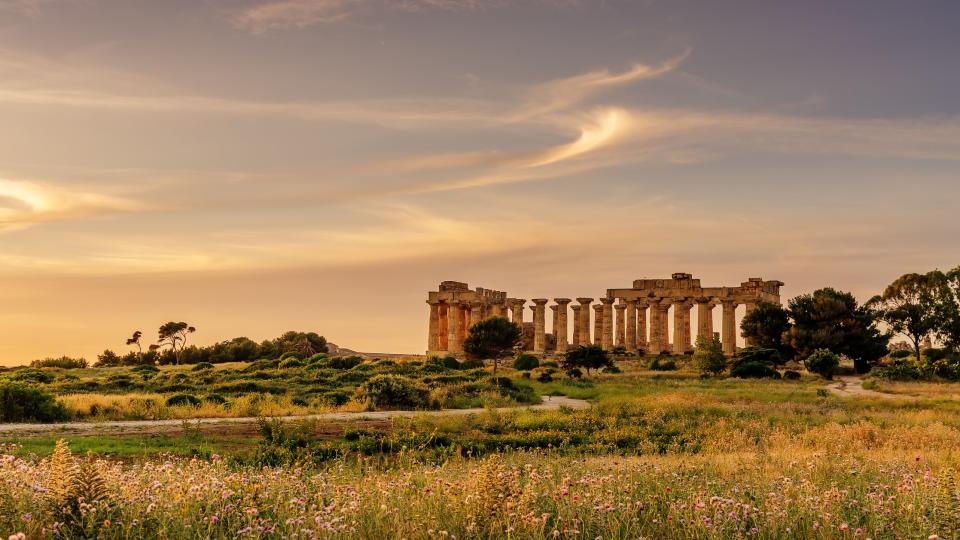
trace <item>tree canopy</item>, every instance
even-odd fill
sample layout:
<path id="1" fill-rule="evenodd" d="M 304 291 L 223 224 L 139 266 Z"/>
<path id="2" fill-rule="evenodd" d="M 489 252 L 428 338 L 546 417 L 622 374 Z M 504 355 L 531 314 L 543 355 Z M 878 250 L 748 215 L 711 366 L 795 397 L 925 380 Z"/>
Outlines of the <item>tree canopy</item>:
<path id="1" fill-rule="evenodd" d="M 507 318 L 500 316 L 494 316 L 477 322 L 469 328 L 467 336 L 463 344 L 464 351 L 472 357 L 480 360 L 489 359 L 494 360 L 494 371 L 496 371 L 500 359 L 513 355 L 515 349 L 519 346 L 522 335 L 521 328 Z"/>
<path id="2" fill-rule="evenodd" d="M 792 358 L 796 352 L 788 342 L 784 342 L 784 337 L 791 327 L 790 316 L 786 309 L 777 304 L 766 302 L 760 302 L 755 309 L 744 317 L 741 323 L 742 337 L 751 339 L 754 345 L 758 347 L 776 350 L 779 354 L 782 363 Z"/>
<path id="3" fill-rule="evenodd" d="M 920 343 L 926 338 L 942 332 L 949 315 L 947 307 L 951 302 L 951 295 L 947 276 L 942 272 L 935 270 L 924 274 L 912 273 L 901 276 L 888 286 L 883 293 L 871 299 L 868 304 L 889 327 L 892 331 L 908 338 L 912 344 L 918 361 L 920 360 Z"/>
<path id="4" fill-rule="evenodd" d="M 584 346 L 579 346 L 568 351 L 565 355 L 561 364 L 565 371 L 570 372 L 575 369 L 583 368 L 590 374 L 591 369 L 598 369 L 615 366 L 613 362 L 606 351 L 600 345 L 588 345 Z"/>

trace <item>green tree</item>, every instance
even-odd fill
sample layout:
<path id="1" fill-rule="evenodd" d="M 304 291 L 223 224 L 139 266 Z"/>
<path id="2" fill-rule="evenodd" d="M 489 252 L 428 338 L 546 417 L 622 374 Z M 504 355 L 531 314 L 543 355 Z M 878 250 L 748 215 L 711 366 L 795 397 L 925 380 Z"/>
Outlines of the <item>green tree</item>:
<path id="1" fill-rule="evenodd" d="M 138 330 L 133 333 L 131 337 L 126 340 L 126 345 L 130 346 L 131 345 L 136 345 L 138 348 L 138 353 L 142 355 L 142 343 L 141 345 L 142 332 Z"/>
<path id="2" fill-rule="evenodd" d="M 694 356 L 694 363 L 699 371 L 706 374 L 717 375 L 723 372 L 727 367 L 727 360 L 723 352 L 720 340 L 712 336 L 698 336 L 696 340 Z"/>
<path id="3" fill-rule="evenodd" d="M 886 354 L 890 336 L 877 329 L 877 313 L 865 306 L 860 306 L 851 294 L 830 288 L 822 288 L 811 294 L 803 295 L 791 299 L 788 305 L 788 312 L 794 323 L 787 333 L 785 341 L 796 350 L 796 358 L 806 358 L 819 349 L 826 349 L 853 359 L 856 370 L 860 373 L 866 373 L 874 363 Z"/>
<path id="4" fill-rule="evenodd" d="M 482 360 L 489 359 L 494 360 L 494 371 L 496 373 L 500 359 L 513 355 L 515 349 L 519 346 L 522 335 L 521 328 L 507 318 L 500 316 L 494 316 L 477 322 L 469 328 L 467 336 L 464 341 L 463 346 L 464 351 L 473 358 Z"/>
<path id="5" fill-rule="evenodd" d="M 159 329 L 158 334 L 158 348 L 166 346 L 169 347 L 175 359 L 176 364 L 180 364 L 188 335 L 196 331 L 195 327 L 191 326 L 184 322 L 171 322 L 162 325 Z"/>
<path id="6" fill-rule="evenodd" d="M 605 350 L 601 347 L 597 345 L 588 345 L 584 346 L 579 346 L 568 351 L 563 358 L 561 366 L 569 373 L 576 369 L 582 368 L 586 370 L 589 376 L 591 369 L 599 369 L 609 367 L 614 367 L 614 363 Z"/>
<path id="7" fill-rule="evenodd" d="M 792 358 L 795 352 L 789 344 L 784 341 L 784 336 L 791 327 L 789 313 L 781 305 L 768 302 L 760 302 L 755 309 L 744 317 L 741 323 L 741 330 L 744 337 L 752 340 L 755 346 L 776 350 L 780 355 L 782 363 Z"/>
<path id="8" fill-rule="evenodd" d="M 838 355 L 827 349 L 817 349 L 804 359 L 804 364 L 808 371 L 819 374 L 830 381 L 839 366 L 839 359 Z"/>
<path id="9" fill-rule="evenodd" d="M 940 312 L 938 334 L 946 346 L 955 351 L 960 350 L 960 265 L 946 273 L 946 293 L 941 305 Z"/>
<path id="10" fill-rule="evenodd" d="M 917 361 L 921 359 L 920 345 L 923 340 L 942 330 L 945 312 L 944 307 L 950 296 L 947 275 L 937 270 L 924 274 L 912 273 L 901 276 L 888 286 L 881 295 L 876 296 L 869 301 L 868 306 L 875 311 L 880 319 L 887 324 L 892 331 L 908 338 L 913 346 Z"/>

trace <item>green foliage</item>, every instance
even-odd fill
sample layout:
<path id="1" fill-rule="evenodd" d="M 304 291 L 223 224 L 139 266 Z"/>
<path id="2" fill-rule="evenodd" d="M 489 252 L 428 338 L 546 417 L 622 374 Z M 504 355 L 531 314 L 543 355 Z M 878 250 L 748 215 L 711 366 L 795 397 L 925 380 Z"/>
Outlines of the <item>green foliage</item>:
<path id="1" fill-rule="evenodd" d="M 356 400 L 367 404 L 369 408 L 378 410 L 391 409 L 421 409 L 430 408 L 429 398 L 429 390 L 424 386 L 409 378 L 397 375 L 378 375 L 364 382 L 358 389 L 355 395 Z"/>
<path id="2" fill-rule="evenodd" d="M 515 348 L 519 345 L 522 335 L 521 328 L 503 316 L 495 316 L 479 321 L 470 327 L 466 338 L 463 344 L 463 350 L 472 358 L 481 360 L 488 359 L 494 360 L 494 369 L 496 370 L 499 360 L 512 355 Z"/>
<path id="3" fill-rule="evenodd" d="M 871 371 L 871 376 L 882 379 L 898 381 L 911 380 L 918 380 L 925 377 L 925 375 L 914 361 L 899 359 L 885 366 L 879 366 Z"/>
<path id="4" fill-rule="evenodd" d="M 298 352 L 290 351 L 284 353 L 279 357 L 279 361 L 282 362 L 289 359 L 299 360 L 298 361 L 303 359 L 303 355 Z"/>
<path id="5" fill-rule="evenodd" d="M 563 368 L 570 376 L 575 377 L 574 370 L 585 369 L 589 376 L 591 369 L 599 369 L 615 365 L 607 352 L 597 345 L 582 345 L 568 351 L 564 356 L 561 364 Z"/>
<path id="6" fill-rule="evenodd" d="M 188 394 L 179 394 L 172 396 L 166 400 L 166 406 L 190 406 L 197 407 L 202 403 L 199 399 L 192 395 Z"/>
<path id="7" fill-rule="evenodd" d="M 727 367 L 727 360 L 723 352 L 721 342 L 715 337 L 697 336 L 694 355 L 694 364 L 700 373 L 710 375 L 717 375 L 724 372 Z"/>
<path id="8" fill-rule="evenodd" d="M 533 370 L 540 366 L 540 361 L 538 357 L 528 354 L 519 354 L 513 362 L 513 368 L 518 370 L 527 371 Z"/>
<path id="9" fill-rule="evenodd" d="M 792 370 L 786 370 L 783 375 L 783 380 L 801 380 L 801 375 L 798 371 Z"/>
<path id="10" fill-rule="evenodd" d="M 191 369 L 191 371 L 196 372 L 202 371 L 209 370 L 214 368 L 213 364 L 206 362 L 201 362 L 194 365 Z"/>
<path id="11" fill-rule="evenodd" d="M 22 382 L 0 380 L 0 422 L 52 422 L 68 420 L 70 415 L 62 405 L 56 401 L 52 393 Z"/>
<path id="12" fill-rule="evenodd" d="M 554 379 L 552 375 L 549 371 L 547 371 L 542 373 L 537 377 L 537 381 L 543 383 L 548 383 L 553 381 Z"/>
<path id="13" fill-rule="evenodd" d="M 852 294 L 825 287 L 810 294 L 799 296 L 789 301 L 789 312 L 794 324 L 788 332 L 787 342 L 796 350 L 798 358 L 806 358 L 818 349 L 827 349 L 850 358 L 854 360 L 856 370 L 860 373 L 866 373 L 875 362 L 886 355 L 890 335 L 880 333 L 876 325 L 878 316 L 872 308 L 859 306 Z"/>
<path id="14" fill-rule="evenodd" d="M 9 378 L 13 381 L 41 384 L 48 384 L 54 381 L 54 377 L 52 374 L 42 370 L 33 368 L 15 370 Z"/>
<path id="15" fill-rule="evenodd" d="M 72 358 L 67 356 L 63 356 L 58 358 L 48 358 L 32 361 L 29 367 L 38 368 L 50 368 L 73 369 L 84 369 L 89 366 L 85 358 Z"/>
<path id="16" fill-rule="evenodd" d="M 774 369 L 770 367 L 767 363 L 755 361 L 742 362 L 732 368 L 730 372 L 730 377 L 741 378 L 780 378 L 779 373 Z"/>
<path id="17" fill-rule="evenodd" d="M 277 368 L 281 369 L 288 369 L 299 368 L 304 366 L 304 362 L 295 356 L 291 356 L 281 360 L 280 361 Z"/>
<path id="18" fill-rule="evenodd" d="M 839 356 L 828 349 L 817 349 L 804 360 L 804 364 L 807 370 L 820 375 L 827 379 L 831 379 L 839 366 Z"/>
<path id="19" fill-rule="evenodd" d="M 793 357 L 795 351 L 784 339 L 784 335 L 790 330 L 791 325 L 789 313 L 781 305 L 767 302 L 760 302 L 755 309 L 746 315 L 741 322 L 742 335 L 746 338 L 750 339 L 759 347 L 776 350 L 779 354 L 778 364 L 783 363 Z"/>
<path id="20" fill-rule="evenodd" d="M 209 394 L 203 398 L 204 401 L 215 404 L 219 405 L 223 405 L 227 403 L 227 399 L 223 396 L 219 394 Z"/>
<path id="21" fill-rule="evenodd" d="M 664 359 L 658 356 L 654 356 L 650 361 L 647 368 L 653 371 L 673 371 L 677 369 L 676 362 L 672 358 Z"/>
<path id="22" fill-rule="evenodd" d="M 329 359 L 325 364 L 331 368 L 341 370 L 349 370 L 363 363 L 363 359 L 358 356 L 338 356 Z"/>
<path id="23" fill-rule="evenodd" d="M 896 350 L 890 353 L 889 356 L 890 358 L 897 359 L 907 358 L 908 357 L 913 356 L 914 353 L 911 351 L 903 349 L 899 349 L 901 350 Z"/>

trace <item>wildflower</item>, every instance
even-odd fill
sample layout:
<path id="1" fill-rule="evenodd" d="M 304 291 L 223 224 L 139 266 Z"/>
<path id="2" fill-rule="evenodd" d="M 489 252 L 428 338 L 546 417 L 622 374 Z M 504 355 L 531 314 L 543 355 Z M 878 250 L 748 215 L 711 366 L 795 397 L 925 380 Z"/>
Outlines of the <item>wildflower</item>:
<path id="1" fill-rule="evenodd" d="M 23 532 L 19 532 L 17 533 L 9 536 L 9 540 L 26 540 L 26 536 Z"/>

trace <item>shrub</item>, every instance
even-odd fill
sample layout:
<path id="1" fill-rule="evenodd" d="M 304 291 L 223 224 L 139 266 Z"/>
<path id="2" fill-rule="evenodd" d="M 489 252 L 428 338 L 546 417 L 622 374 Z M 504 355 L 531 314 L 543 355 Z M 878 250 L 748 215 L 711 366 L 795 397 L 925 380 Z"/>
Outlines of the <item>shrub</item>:
<path id="1" fill-rule="evenodd" d="M 79 369 L 84 369 L 88 367 L 88 362 L 83 358 L 71 358 L 67 356 L 63 356 L 58 358 L 48 358 L 32 361 L 30 366 L 34 368 L 46 368 Z"/>
<path id="2" fill-rule="evenodd" d="M 337 356 L 339 357 L 334 357 L 328 360 L 327 365 L 331 368 L 341 370 L 346 370 L 351 369 L 363 363 L 363 359 L 358 356 L 349 356 L 343 357 Z"/>
<path id="3" fill-rule="evenodd" d="M 581 367 L 586 370 L 589 375 L 591 369 L 599 369 L 614 365 L 607 352 L 597 345 L 587 345 L 585 346 L 579 346 L 567 352 L 564 356 L 562 360 L 563 369 L 569 373 L 575 369 L 579 371 Z"/>
<path id="4" fill-rule="evenodd" d="M 889 380 L 917 380 L 923 378 L 924 374 L 912 361 L 906 360 L 897 360 L 886 366 L 875 367 L 870 374 L 874 377 Z"/>
<path id="5" fill-rule="evenodd" d="M 578 368 L 571 368 L 567 370 L 567 375 L 572 378 L 577 379 L 582 378 L 583 374 L 581 370 Z"/>
<path id="6" fill-rule="evenodd" d="M 730 375 L 737 378 L 779 378 L 780 376 L 778 372 L 765 363 L 754 361 L 747 361 L 739 364 L 731 370 Z"/>
<path id="7" fill-rule="evenodd" d="M 804 364 L 807 370 L 813 373 L 817 373 L 827 379 L 831 379 L 839 366 L 839 357 L 834 353 L 827 349 L 817 349 L 809 356 L 804 360 Z"/>
<path id="8" fill-rule="evenodd" d="M 543 372 L 537 377 L 537 381 L 543 383 L 548 383 L 553 381 L 554 379 L 551 373 L 547 372 Z"/>
<path id="9" fill-rule="evenodd" d="M 483 360 L 476 358 L 468 358 L 460 363 L 460 369 L 467 370 L 484 368 L 485 366 Z"/>
<path id="10" fill-rule="evenodd" d="M 21 382 L 40 384 L 50 384 L 54 379 L 53 375 L 39 369 L 29 368 L 15 371 L 11 377 L 11 380 Z"/>
<path id="11" fill-rule="evenodd" d="M 200 400 L 192 395 L 188 394 L 179 394 L 172 396 L 166 400 L 166 406 L 191 406 L 196 407 L 200 405 Z"/>
<path id="12" fill-rule="evenodd" d="M 603 373 L 614 374 L 622 373 L 621 369 L 615 365 L 611 365 L 611 366 L 604 367 L 602 370 Z"/>
<path id="13" fill-rule="evenodd" d="M 788 370 L 784 372 L 783 377 L 786 380 L 798 380 L 801 378 L 801 374 L 797 371 L 793 370 Z"/>
<path id="14" fill-rule="evenodd" d="M 158 367 L 148 364 L 142 364 L 131 368 L 131 372 L 140 373 L 156 373 L 160 371 Z"/>
<path id="15" fill-rule="evenodd" d="M 427 408 L 429 404 L 428 400 L 429 390 L 412 379 L 397 375 L 377 375 L 365 382 L 357 391 L 355 397 L 358 401 L 367 403 L 371 409 L 420 409 Z"/>
<path id="16" fill-rule="evenodd" d="M 659 356 L 654 358 L 648 363 L 648 368 L 653 371 L 672 371 L 677 369 L 676 362 L 672 359 L 668 359 L 662 360 Z"/>
<path id="17" fill-rule="evenodd" d="M 557 369 L 560 367 L 558 363 L 557 362 L 553 360 L 549 360 L 541 363 L 541 367 L 548 368 L 553 368 Z"/>
<path id="18" fill-rule="evenodd" d="M 200 371 L 212 369 L 214 368 L 213 364 L 206 362 L 199 362 L 190 369 L 195 372 Z"/>
<path id="19" fill-rule="evenodd" d="M 291 352 L 286 352 L 281 355 L 278 360 L 282 362 L 284 360 L 290 359 L 303 360 L 303 355 L 297 352 L 289 351 Z"/>
<path id="20" fill-rule="evenodd" d="M 278 368 L 280 360 L 258 360 L 251 363 L 242 370 L 248 373 L 257 371 Z"/>
<path id="21" fill-rule="evenodd" d="M 896 350 L 890 353 L 889 356 L 890 358 L 897 359 L 907 358 L 913 356 L 913 352 L 909 350 L 902 349 Z"/>
<path id="22" fill-rule="evenodd" d="M 461 364 L 455 357 L 451 356 L 446 356 L 442 357 L 433 357 L 432 359 L 438 364 L 445 368 L 450 369 L 461 369 Z"/>
<path id="23" fill-rule="evenodd" d="M 933 362 L 947 358 L 948 352 L 946 349 L 930 348 L 922 351 L 922 356 L 929 362 Z"/>
<path id="24" fill-rule="evenodd" d="M 68 420 L 70 415 L 64 406 L 55 399 L 52 393 L 22 382 L 0 381 L 0 422 L 25 422 L 29 421 L 44 422 L 51 422 Z"/>
<path id="25" fill-rule="evenodd" d="M 227 399 L 219 394 L 210 394 L 204 397 L 204 401 L 215 404 L 222 405 L 227 403 Z"/>
<path id="26" fill-rule="evenodd" d="M 527 354 L 519 354 L 513 364 L 514 369 L 525 371 L 529 371 L 538 367 L 540 364 L 539 358 L 533 355 Z"/>
<path id="27" fill-rule="evenodd" d="M 741 363 L 752 362 L 760 363 L 770 366 L 781 364 L 781 357 L 777 350 L 771 348 L 755 347 L 748 347 L 737 351 L 732 360 L 732 367 L 734 368 Z"/>
<path id="28" fill-rule="evenodd" d="M 722 345 L 717 337 L 698 336 L 696 342 L 696 347 L 694 357 L 694 361 L 697 368 L 702 374 L 709 374 L 716 375 L 721 373 L 727 368 L 727 360 L 722 350 Z"/>
<path id="29" fill-rule="evenodd" d="M 332 391 L 321 394 L 320 399 L 326 404 L 335 407 L 341 406 L 347 403 L 352 398 L 351 394 L 345 391 L 341 391 Z"/>
<path id="30" fill-rule="evenodd" d="M 326 353 L 318 353 L 313 355 L 305 361 L 309 364 L 314 364 L 322 361 L 327 359 L 328 357 Z"/>
<path id="31" fill-rule="evenodd" d="M 289 357 L 280 361 L 278 365 L 278 369 L 291 369 L 303 367 L 304 362 L 299 359 L 293 357 Z"/>

